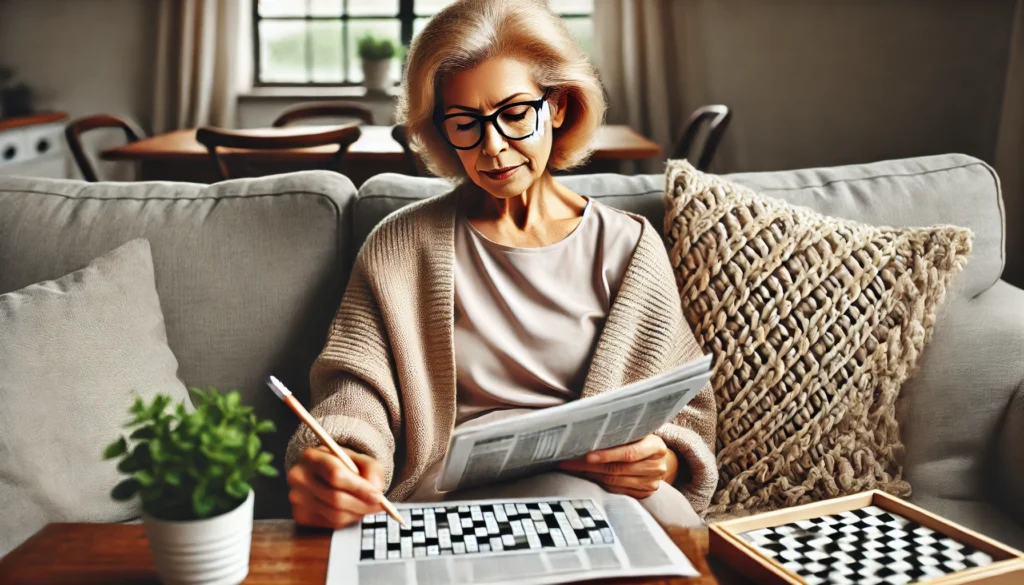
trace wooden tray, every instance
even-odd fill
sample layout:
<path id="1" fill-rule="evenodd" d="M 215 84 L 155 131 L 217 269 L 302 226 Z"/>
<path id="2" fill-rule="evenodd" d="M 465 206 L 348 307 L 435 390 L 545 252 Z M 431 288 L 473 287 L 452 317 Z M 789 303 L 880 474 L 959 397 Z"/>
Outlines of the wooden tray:
<path id="1" fill-rule="evenodd" d="M 765 554 L 739 535 L 753 531 L 858 510 L 872 506 L 905 518 L 990 556 L 993 562 L 986 566 L 965 569 L 937 578 L 930 578 L 917 582 L 931 585 L 978 584 L 1019 585 L 1024 583 L 1024 554 L 1012 548 L 878 490 L 712 524 L 709 528 L 710 554 L 726 561 L 742 574 L 758 583 L 766 585 L 808 585 L 808 580 L 785 568 L 782 563 Z"/>

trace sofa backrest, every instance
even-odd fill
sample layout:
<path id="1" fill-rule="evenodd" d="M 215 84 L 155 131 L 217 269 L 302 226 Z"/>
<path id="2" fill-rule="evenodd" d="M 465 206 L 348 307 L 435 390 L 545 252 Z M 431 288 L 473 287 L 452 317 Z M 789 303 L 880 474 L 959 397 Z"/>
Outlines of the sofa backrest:
<path id="1" fill-rule="evenodd" d="M 178 376 L 189 386 L 242 390 L 244 401 L 275 422 L 279 431 L 265 442 L 279 466 L 283 462 L 286 443 L 296 427 L 296 417 L 262 384 L 268 373 L 280 377 L 305 404 L 309 402 L 308 377 L 310 366 L 323 345 L 328 324 L 339 303 L 348 272 L 349 210 L 357 190 L 347 178 L 323 170 L 265 178 L 232 181 L 212 186 L 180 183 L 91 183 L 7 177 L 0 179 L 0 295 L 81 268 L 93 259 L 136 237 L 145 237 L 151 244 L 157 289 L 165 319 L 168 342 L 179 363 Z M 283 478 L 256 483 L 258 517 L 290 516 Z"/>
<path id="2" fill-rule="evenodd" d="M 918 226 L 953 224 L 974 230 L 973 255 L 954 285 L 964 294 L 974 296 L 987 289 L 998 280 L 1004 265 L 1004 219 L 998 179 L 992 168 L 982 161 L 966 155 L 951 154 L 827 168 L 726 175 L 729 179 L 766 194 L 831 215 L 875 225 Z M 357 251 L 373 227 L 388 214 L 416 200 L 440 194 L 451 189 L 451 183 L 439 178 L 418 178 L 394 174 L 380 174 L 364 183 L 354 204 L 353 243 L 352 250 Z M 665 178 L 661 175 L 626 176 L 611 174 L 558 177 L 563 184 L 580 194 L 593 197 L 608 205 L 644 215 L 659 229 L 663 226 L 664 214 L 663 194 Z"/>

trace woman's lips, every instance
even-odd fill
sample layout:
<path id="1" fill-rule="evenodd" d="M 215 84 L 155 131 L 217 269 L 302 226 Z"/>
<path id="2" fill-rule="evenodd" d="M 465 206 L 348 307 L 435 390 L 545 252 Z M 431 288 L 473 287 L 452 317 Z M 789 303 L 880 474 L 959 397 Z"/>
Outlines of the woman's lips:
<path id="1" fill-rule="evenodd" d="M 508 178 L 512 176 L 522 165 L 516 165 L 518 166 L 506 168 L 505 170 L 491 171 L 480 171 L 484 174 L 490 178 L 496 180 L 503 180 Z"/>

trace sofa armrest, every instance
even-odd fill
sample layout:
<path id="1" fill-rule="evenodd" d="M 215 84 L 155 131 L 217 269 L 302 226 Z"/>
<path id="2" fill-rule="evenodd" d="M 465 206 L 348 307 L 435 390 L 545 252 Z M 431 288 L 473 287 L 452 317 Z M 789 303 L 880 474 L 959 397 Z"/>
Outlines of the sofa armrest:
<path id="1" fill-rule="evenodd" d="M 1001 435 L 998 440 L 994 468 L 996 479 L 996 497 L 1000 507 L 1019 524 L 1024 526 L 1024 467 L 1024 381 L 1022 381 L 1008 406 L 1002 429 Z M 1024 356 L 1017 356 L 1017 359 L 1024 361 Z"/>

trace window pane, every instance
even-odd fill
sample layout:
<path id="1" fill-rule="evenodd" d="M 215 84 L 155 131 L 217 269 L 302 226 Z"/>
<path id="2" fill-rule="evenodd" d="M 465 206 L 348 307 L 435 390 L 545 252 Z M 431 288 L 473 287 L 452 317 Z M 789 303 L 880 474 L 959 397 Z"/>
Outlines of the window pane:
<path id="1" fill-rule="evenodd" d="M 592 56 L 593 34 L 593 26 L 591 18 L 563 18 L 569 29 L 576 37 L 585 54 Z"/>
<path id="2" fill-rule="evenodd" d="M 312 37 L 312 68 L 312 81 L 320 83 L 339 83 L 343 81 L 344 73 L 342 47 L 342 24 L 340 20 L 331 21 L 314 21 L 310 23 L 310 33 Z"/>
<path id="3" fill-rule="evenodd" d="M 399 10 L 398 0 L 348 0 L 348 11 L 349 15 L 386 16 L 397 17 Z"/>
<path id="4" fill-rule="evenodd" d="M 444 7 L 453 2 L 453 0 L 414 0 L 414 13 L 418 15 L 432 15 L 439 11 Z"/>
<path id="5" fill-rule="evenodd" d="M 594 0 L 549 0 L 549 6 L 554 10 L 561 14 L 592 14 L 593 10 Z"/>
<path id="6" fill-rule="evenodd" d="M 291 82 L 304 83 L 308 82 L 306 70 L 306 21 L 285 21 L 263 20 L 259 24 L 260 56 L 260 76 L 262 82 Z"/>
<path id="7" fill-rule="evenodd" d="M 310 0 L 310 14 L 316 16 L 340 16 L 343 12 L 342 0 Z M 350 5 L 352 1 L 350 0 Z"/>
<path id="8" fill-rule="evenodd" d="M 368 31 L 379 37 L 386 37 L 391 39 L 396 47 L 396 51 L 400 50 L 400 20 L 393 19 L 382 19 L 352 20 L 348 21 L 349 31 L 348 37 L 349 57 L 349 72 L 348 81 L 355 82 L 361 82 L 363 78 L 361 63 L 357 50 L 357 40 Z M 391 68 L 392 81 L 397 81 L 400 76 L 400 62 L 396 53 L 396 57 L 392 59 Z"/>
<path id="9" fill-rule="evenodd" d="M 258 0 L 258 11 L 261 16 L 305 16 L 306 12 L 307 4 L 306 0 Z"/>
<path id="10" fill-rule="evenodd" d="M 413 39 L 423 30 L 430 18 L 421 18 L 423 17 L 414 19 L 413 28 Z"/>

